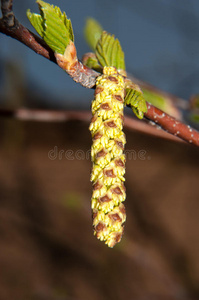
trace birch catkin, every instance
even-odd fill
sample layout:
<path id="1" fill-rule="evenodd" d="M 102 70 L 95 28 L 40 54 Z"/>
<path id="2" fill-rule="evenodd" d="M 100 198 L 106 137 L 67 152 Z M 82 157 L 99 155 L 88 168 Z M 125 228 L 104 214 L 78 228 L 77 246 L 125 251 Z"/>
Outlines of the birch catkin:
<path id="1" fill-rule="evenodd" d="M 97 78 L 96 83 L 95 98 L 92 103 L 92 111 L 93 117 L 89 128 L 91 132 L 93 141 L 91 151 L 91 155 L 93 166 L 91 176 L 91 180 L 93 184 L 93 190 L 91 203 L 93 214 L 93 221 L 94 233 L 98 239 L 102 240 L 110 247 L 112 247 L 121 240 L 123 232 L 123 225 L 126 219 L 125 207 L 122 203 L 126 198 L 124 183 L 125 163 L 124 146 L 126 142 L 124 133 L 122 132 L 123 127 L 124 89 L 124 80 L 114 67 L 104 67 L 103 74 Z"/>

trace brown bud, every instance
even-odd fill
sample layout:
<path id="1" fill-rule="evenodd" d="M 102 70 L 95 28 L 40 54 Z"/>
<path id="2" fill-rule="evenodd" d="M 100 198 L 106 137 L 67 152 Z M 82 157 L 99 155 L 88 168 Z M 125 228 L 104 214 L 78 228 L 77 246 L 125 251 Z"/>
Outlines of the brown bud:
<path id="1" fill-rule="evenodd" d="M 99 190 L 103 187 L 103 183 L 102 185 L 99 180 L 93 185 L 93 190 Z"/>
<path id="2" fill-rule="evenodd" d="M 93 220 L 97 217 L 98 211 L 97 210 L 93 210 L 92 214 L 92 218 Z"/>
<path id="3" fill-rule="evenodd" d="M 104 230 L 105 228 L 106 230 L 106 226 L 103 222 L 99 222 L 95 227 L 96 232 L 100 232 Z"/>
<path id="4" fill-rule="evenodd" d="M 116 187 L 111 190 L 114 194 L 121 195 L 123 194 L 120 188 L 121 187 Z"/>
<path id="5" fill-rule="evenodd" d="M 111 109 L 108 103 L 103 103 L 99 106 L 104 110 L 110 110 Z"/>
<path id="6" fill-rule="evenodd" d="M 112 76 L 108 76 L 108 79 L 111 81 L 116 83 L 117 84 L 118 83 L 118 79 L 116 77 Z"/>
<path id="7" fill-rule="evenodd" d="M 91 122 L 92 123 L 94 123 L 97 119 L 97 114 L 96 114 L 92 117 Z"/>
<path id="8" fill-rule="evenodd" d="M 122 103 L 123 103 L 123 98 L 119 95 L 113 95 L 114 98 L 118 101 Z"/>
<path id="9" fill-rule="evenodd" d="M 115 246 L 115 245 L 121 241 L 122 236 L 123 232 L 121 233 L 116 232 L 112 234 L 112 239 L 110 243 L 109 241 L 109 247 L 111 247 L 111 248 Z"/>
<path id="10" fill-rule="evenodd" d="M 111 121 L 105 122 L 105 125 L 111 128 L 116 128 L 117 126 L 113 120 Z"/>
<path id="11" fill-rule="evenodd" d="M 113 169 L 108 169 L 110 170 L 104 170 L 104 175 L 108 177 L 115 178 L 116 176 L 113 171 Z"/>
<path id="12" fill-rule="evenodd" d="M 113 223 L 118 222 L 122 222 L 122 220 L 118 214 L 117 213 L 113 214 L 109 213 L 108 216 L 111 220 Z"/>
<path id="13" fill-rule="evenodd" d="M 102 87 L 97 87 L 95 90 L 95 95 L 99 94 L 99 93 L 103 92 L 104 88 Z"/>
<path id="14" fill-rule="evenodd" d="M 115 233 L 115 243 L 119 243 L 121 239 L 123 232 L 121 233 Z"/>
<path id="15" fill-rule="evenodd" d="M 103 149 L 101 150 L 98 152 L 97 151 L 96 158 L 98 158 L 106 156 L 107 152 Z"/>
<path id="16" fill-rule="evenodd" d="M 93 140 L 95 140 L 99 139 L 104 135 L 99 131 L 93 136 Z"/>
<path id="17" fill-rule="evenodd" d="M 124 162 L 120 159 L 116 159 L 115 162 L 116 166 L 122 167 L 126 167 L 125 166 Z"/>
<path id="18" fill-rule="evenodd" d="M 120 149 L 121 148 L 123 150 L 124 150 L 124 146 L 123 142 L 122 142 L 118 140 L 117 142 L 116 140 L 116 143 Z"/>
<path id="19" fill-rule="evenodd" d="M 109 198 L 106 194 L 105 196 L 99 198 L 99 202 L 103 203 L 105 202 L 109 202 L 113 199 Z"/>

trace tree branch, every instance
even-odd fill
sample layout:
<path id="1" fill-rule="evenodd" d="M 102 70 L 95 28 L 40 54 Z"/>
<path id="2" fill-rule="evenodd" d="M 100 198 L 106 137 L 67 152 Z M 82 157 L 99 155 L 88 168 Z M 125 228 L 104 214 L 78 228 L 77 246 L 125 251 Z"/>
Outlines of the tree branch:
<path id="1" fill-rule="evenodd" d="M 15 22 L 15 18 L 14 14 L 12 10 L 12 2 L 14 1 L 10 0 L 5 0 L 1 2 L 1 9 L 3 17 L 3 20 L 6 26 L 9 27 L 13 27 Z"/>
<path id="2" fill-rule="evenodd" d="M 147 106 L 148 110 L 146 114 L 145 112 L 145 117 L 159 125 L 162 128 L 169 133 L 182 139 L 197 146 L 199 146 L 199 132 L 191 128 L 190 126 L 183 123 L 179 121 L 167 114 L 161 110 L 155 107 L 149 103 L 147 103 Z"/>
<path id="3" fill-rule="evenodd" d="M 0 20 L 0 32 L 1 32 L 15 39 L 16 39 L 34 51 L 38 54 L 41 55 L 46 58 L 55 63 L 56 63 L 56 59 L 55 58 L 54 53 L 46 43 L 40 38 L 30 31 L 25 27 L 16 19 L 12 10 L 12 1 L 10 0 L 1 0 L 1 3 L 2 17 Z"/>
<path id="4" fill-rule="evenodd" d="M 38 54 L 46 58 L 55 63 L 57 63 L 53 51 L 46 45 L 44 41 L 26 28 L 16 19 L 12 10 L 12 0 L 1 0 L 2 17 L 0 20 L 0 32 L 1 32 L 21 42 L 34 51 Z M 199 132 L 184 124 L 178 121 L 164 112 L 158 109 L 151 104 L 147 103 L 148 111 L 145 115 L 146 118 L 154 122 L 166 131 L 173 135 L 178 137 L 186 141 L 195 145 L 199 146 Z M 82 77 L 85 82 L 85 76 L 87 76 L 87 82 L 89 82 L 89 87 L 94 86 L 96 76 L 100 74 L 84 66 L 82 66 L 78 71 L 80 74 L 82 71 Z M 81 73 L 80 76 L 81 79 Z"/>

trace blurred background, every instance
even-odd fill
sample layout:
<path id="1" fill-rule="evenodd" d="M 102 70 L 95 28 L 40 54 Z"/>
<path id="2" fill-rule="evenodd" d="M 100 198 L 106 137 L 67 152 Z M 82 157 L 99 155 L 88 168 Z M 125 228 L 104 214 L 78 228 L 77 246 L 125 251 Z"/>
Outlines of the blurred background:
<path id="1" fill-rule="evenodd" d="M 196 147 L 151 136 L 129 129 L 125 129 L 127 141 L 126 149 L 128 154 L 126 176 L 127 197 L 126 201 L 127 217 L 124 236 L 121 243 L 111 250 L 93 236 L 90 206 L 91 186 L 89 181 L 91 165 L 89 155 L 91 139 L 87 121 L 44 122 L 22 121 L 0 117 L 0 299 L 63 300 L 101 300 L 105 299 L 162 300 L 199 300 L 199 203 L 198 198 L 199 152 Z M 125 54 L 127 70 L 136 77 L 170 93 L 187 100 L 194 94 L 199 93 L 198 83 L 199 75 L 199 2 L 194 0 L 169 0 L 97 1 L 58 1 L 54 0 L 53 4 L 59 6 L 71 18 L 79 57 L 90 50 L 83 37 L 83 29 L 87 15 L 97 19 L 105 29 L 119 38 Z M 19 107 L 53 109 L 74 109 L 89 110 L 93 92 L 75 84 L 59 67 L 38 55 L 15 40 L 0 34 L 0 109 L 14 109 Z M 14 11 L 19 21 L 33 31 L 26 17 L 27 7 L 33 12 L 38 12 L 37 4 L 33 0 L 14 2 Z"/>

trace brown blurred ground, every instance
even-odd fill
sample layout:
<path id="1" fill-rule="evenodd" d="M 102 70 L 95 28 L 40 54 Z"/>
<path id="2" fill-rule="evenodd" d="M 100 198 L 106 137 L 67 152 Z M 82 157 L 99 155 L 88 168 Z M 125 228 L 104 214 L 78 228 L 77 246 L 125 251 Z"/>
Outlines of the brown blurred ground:
<path id="1" fill-rule="evenodd" d="M 39 123 L 14 121 L 6 119 L 0 121 L 0 288 L 0 299 L 63 300 L 121 300 L 125 299 L 142 300 L 199 300 L 199 199 L 198 195 L 199 185 L 199 150 L 189 145 L 167 141 L 126 130 L 127 144 L 126 149 L 133 152 L 133 156 L 128 158 L 126 174 L 127 197 L 126 201 L 127 217 L 124 236 L 121 243 L 112 250 L 93 237 L 90 206 L 91 186 L 89 180 L 91 164 L 85 156 L 90 147 L 91 141 L 87 123 L 78 122 L 56 123 Z M 57 147 L 57 156 L 51 151 Z M 50 150 L 51 160 L 48 156 Z M 65 158 L 67 152 L 69 159 Z"/>

